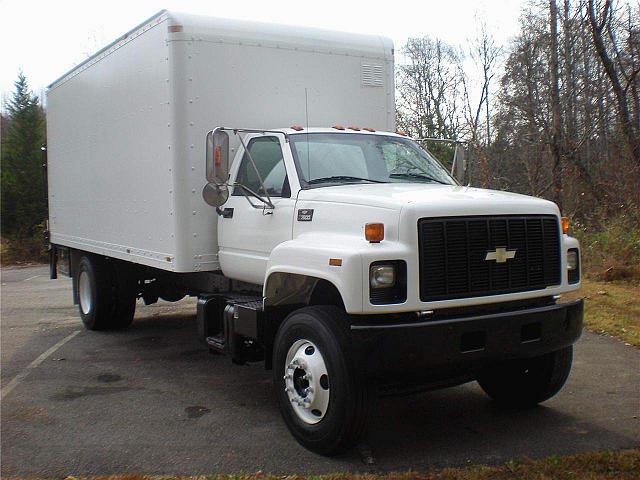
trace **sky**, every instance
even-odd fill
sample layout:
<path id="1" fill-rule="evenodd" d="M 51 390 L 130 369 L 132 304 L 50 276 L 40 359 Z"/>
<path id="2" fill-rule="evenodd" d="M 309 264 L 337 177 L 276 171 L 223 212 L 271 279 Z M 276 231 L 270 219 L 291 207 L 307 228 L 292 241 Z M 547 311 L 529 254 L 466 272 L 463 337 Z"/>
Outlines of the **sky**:
<path id="1" fill-rule="evenodd" d="M 352 32 L 384 35 L 393 39 L 397 53 L 409 37 L 428 35 L 439 38 L 449 43 L 462 46 L 477 35 L 478 20 L 484 21 L 499 44 L 505 43 L 517 33 L 519 12 L 525 0 L 404 0 L 400 1 L 356 0 L 289 0 L 234 0 L 230 1 L 212 0 L 112 0 L 105 2 L 66 0 L 0 0 L 0 90 L 3 105 L 14 89 L 13 84 L 20 70 L 24 72 L 31 88 L 37 95 L 43 95 L 47 85 L 98 50 L 162 9 L 214 16 L 313 27 Z"/>

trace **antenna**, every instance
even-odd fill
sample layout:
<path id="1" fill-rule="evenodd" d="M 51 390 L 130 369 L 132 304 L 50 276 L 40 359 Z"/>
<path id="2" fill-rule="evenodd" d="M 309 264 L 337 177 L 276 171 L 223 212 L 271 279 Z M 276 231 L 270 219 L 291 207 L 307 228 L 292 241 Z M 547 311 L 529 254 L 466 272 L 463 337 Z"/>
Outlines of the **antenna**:
<path id="1" fill-rule="evenodd" d="M 310 171 L 310 163 L 309 140 L 309 125 L 308 102 L 308 90 L 305 86 L 305 105 L 306 127 L 306 136 L 307 158 L 307 166 L 308 174 L 307 176 L 308 180 L 311 180 Z"/>

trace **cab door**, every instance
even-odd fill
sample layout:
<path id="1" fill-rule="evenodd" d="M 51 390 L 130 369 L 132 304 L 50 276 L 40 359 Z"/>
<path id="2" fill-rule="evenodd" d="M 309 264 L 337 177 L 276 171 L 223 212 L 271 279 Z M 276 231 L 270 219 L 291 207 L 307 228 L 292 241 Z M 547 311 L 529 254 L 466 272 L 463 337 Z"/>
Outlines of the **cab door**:
<path id="1" fill-rule="evenodd" d="M 292 196 L 290 178 L 295 177 L 295 169 L 290 154 L 286 162 L 283 153 L 283 136 L 265 134 L 245 139 L 245 143 L 254 161 L 274 206 L 272 209 L 239 186 L 232 187 L 228 201 L 221 208 L 223 213 L 218 220 L 219 261 L 223 272 L 227 277 L 255 284 L 263 284 L 268 259 L 272 250 L 279 244 L 292 238 L 292 225 L 296 199 Z M 246 151 L 239 162 L 235 161 L 231 173 L 231 178 L 264 198 L 267 198 Z"/>

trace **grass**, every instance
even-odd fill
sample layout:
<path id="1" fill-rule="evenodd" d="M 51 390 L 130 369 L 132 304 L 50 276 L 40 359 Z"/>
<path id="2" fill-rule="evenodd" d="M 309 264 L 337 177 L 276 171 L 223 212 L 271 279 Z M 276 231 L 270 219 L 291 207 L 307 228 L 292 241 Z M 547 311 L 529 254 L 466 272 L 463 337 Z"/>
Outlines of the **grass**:
<path id="1" fill-rule="evenodd" d="M 590 330 L 596 333 L 616 337 L 631 345 L 640 347 L 640 287 L 639 283 L 615 282 L 606 282 L 583 279 L 582 287 L 579 291 L 566 296 L 567 299 L 585 297 L 585 326 Z"/>
<path id="2" fill-rule="evenodd" d="M 95 480 L 244 480 L 614 480 L 636 480 L 640 478 L 640 449 L 623 451 L 604 451 L 566 456 L 554 456 L 538 460 L 526 460 L 510 461 L 500 466 L 473 466 L 462 468 L 448 468 L 422 473 L 412 472 L 381 474 L 357 474 L 345 473 L 306 477 L 297 475 L 275 476 L 258 472 L 254 474 L 216 475 L 192 477 L 158 476 L 129 475 L 101 477 L 67 477 L 67 479 L 88 478 Z"/>
<path id="3" fill-rule="evenodd" d="M 583 262 L 584 272 L 593 279 L 606 281 L 617 280 L 625 280 L 640 283 L 640 207 L 627 206 L 615 214 L 598 212 L 586 223 L 575 221 L 570 231 L 570 235 L 577 237 L 581 246 L 581 258 Z"/>

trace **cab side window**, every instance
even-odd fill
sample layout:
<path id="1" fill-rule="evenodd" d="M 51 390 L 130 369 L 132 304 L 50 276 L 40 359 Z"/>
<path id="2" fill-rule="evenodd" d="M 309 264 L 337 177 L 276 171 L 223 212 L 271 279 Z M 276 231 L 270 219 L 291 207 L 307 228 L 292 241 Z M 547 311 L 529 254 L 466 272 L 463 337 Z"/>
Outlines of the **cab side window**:
<path id="1" fill-rule="evenodd" d="M 268 194 L 274 197 L 290 197 L 290 190 L 279 139 L 273 136 L 265 136 L 251 139 L 247 146 L 249 152 L 256 165 Z M 247 153 L 244 153 L 235 181 L 245 186 L 260 195 L 265 195 L 255 171 Z M 243 195 L 243 189 L 237 185 L 233 192 L 233 196 Z"/>

